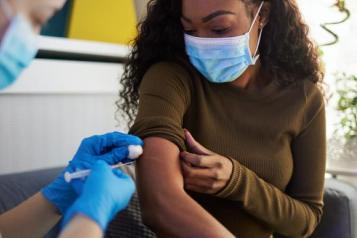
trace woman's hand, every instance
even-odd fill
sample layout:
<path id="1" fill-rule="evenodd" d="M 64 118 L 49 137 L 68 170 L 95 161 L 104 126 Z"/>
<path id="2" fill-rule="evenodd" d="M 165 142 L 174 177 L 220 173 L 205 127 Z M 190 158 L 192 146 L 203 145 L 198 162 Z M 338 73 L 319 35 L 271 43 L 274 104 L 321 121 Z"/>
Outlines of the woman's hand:
<path id="1" fill-rule="evenodd" d="M 195 140 L 189 131 L 185 130 L 186 141 L 188 148 L 192 153 L 188 152 L 181 152 L 180 156 L 182 160 L 181 165 L 183 171 L 184 181 L 185 188 L 188 190 L 201 193 L 214 194 L 218 192 L 224 188 L 227 184 L 231 176 L 233 167 L 231 160 L 225 157 L 215 153 L 211 151 L 204 147 Z"/>

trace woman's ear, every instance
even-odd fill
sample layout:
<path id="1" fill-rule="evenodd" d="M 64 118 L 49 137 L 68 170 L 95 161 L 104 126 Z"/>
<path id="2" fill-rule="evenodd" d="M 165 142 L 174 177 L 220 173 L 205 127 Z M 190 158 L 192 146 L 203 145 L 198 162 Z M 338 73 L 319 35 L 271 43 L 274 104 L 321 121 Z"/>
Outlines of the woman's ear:
<path id="1" fill-rule="evenodd" d="M 260 29 L 264 27 L 268 24 L 270 16 L 271 5 L 270 1 L 264 1 L 264 4 L 259 15 L 259 27 Z"/>

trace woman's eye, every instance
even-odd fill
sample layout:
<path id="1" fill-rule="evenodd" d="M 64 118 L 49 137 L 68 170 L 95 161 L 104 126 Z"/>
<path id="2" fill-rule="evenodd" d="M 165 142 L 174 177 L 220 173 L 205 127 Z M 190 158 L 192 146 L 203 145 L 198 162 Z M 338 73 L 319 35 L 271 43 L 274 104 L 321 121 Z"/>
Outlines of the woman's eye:
<path id="1" fill-rule="evenodd" d="M 214 29 L 211 31 L 214 32 L 215 34 L 219 34 L 218 35 L 227 33 L 230 29 L 229 26 L 228 28 Z"/>

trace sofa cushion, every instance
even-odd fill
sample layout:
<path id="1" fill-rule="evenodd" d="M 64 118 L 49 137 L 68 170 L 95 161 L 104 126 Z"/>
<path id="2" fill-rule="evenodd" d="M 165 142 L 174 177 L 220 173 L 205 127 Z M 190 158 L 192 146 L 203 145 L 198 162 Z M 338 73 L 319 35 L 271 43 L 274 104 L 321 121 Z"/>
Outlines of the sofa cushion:
<path id="1" fill-rule="evenodd" d="M 0 176 L 0 214 L 14 207 L 26 199 L 33 195 L 46 185 L 52 181 L 64 168 L 52 168 L 54 169 L 49 169 L 33 171 L 29 172 L 18 173 Z"/>
<path id="2" fill-rule="evenodd" d="M 117 238 L 115 237 L 122 238 L 153 238 L 157 236 L 147 227 L 143 223 L 141 217 L 141 212 L 137 194 L 135 194 L 132 199 L 127 209 L 118 214 L 116 218 L 112 222 L 109 226 L 106 235 L 107 238 Z"/>
<path id="3" fill-rule="evenodd" d="M 324 209 L 324 213 L 321 221 L 317 228 L 312 236 L 314 238 L 357 238 L 357 188 L 347 183 L 340 181 L 336 179 L 327 179 L 325 187 L 324 203 L 325 203 Z"/>

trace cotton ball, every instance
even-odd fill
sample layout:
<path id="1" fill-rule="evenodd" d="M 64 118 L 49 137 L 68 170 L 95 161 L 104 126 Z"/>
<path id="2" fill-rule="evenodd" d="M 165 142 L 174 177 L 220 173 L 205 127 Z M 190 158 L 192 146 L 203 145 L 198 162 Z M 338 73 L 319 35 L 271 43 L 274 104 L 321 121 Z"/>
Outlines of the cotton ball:
<path id="1" fill-rule="evenodd" d="M 138 145 L 129 145 L 128 147 L 129 153 L 128 158 L 134 160 L 134 159 L 138 159 L 141 154 L 142 156 L 143 150 L 142 146 Z"/>

